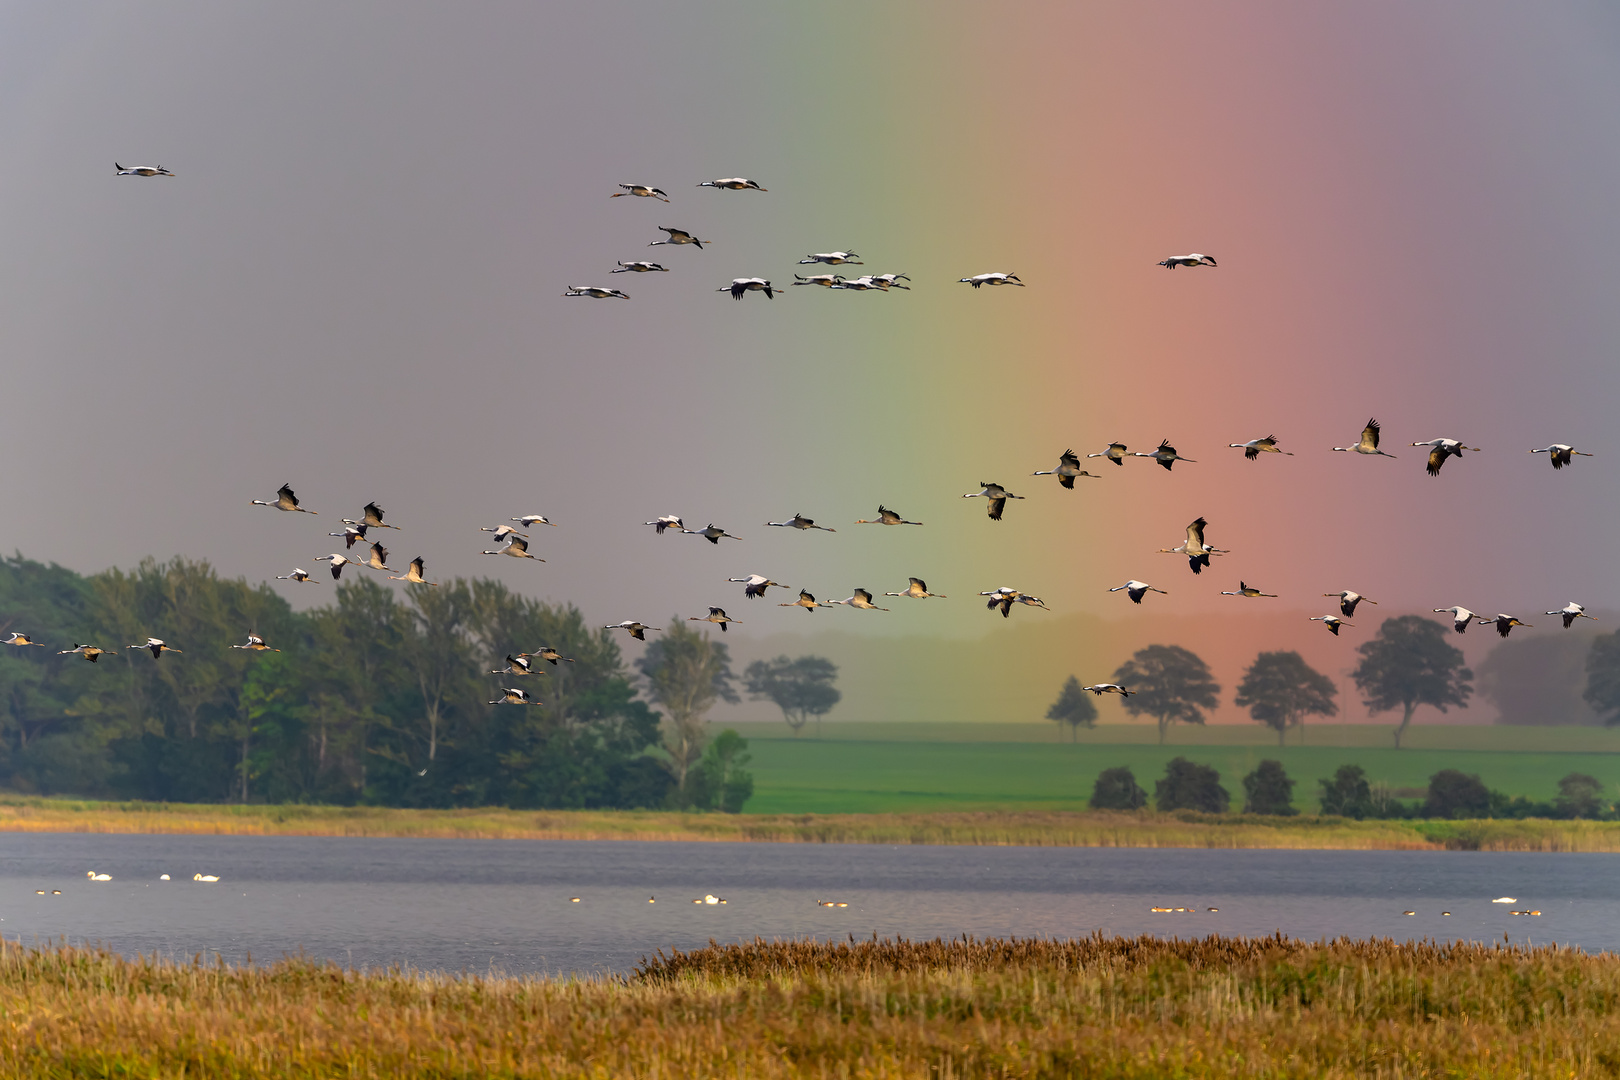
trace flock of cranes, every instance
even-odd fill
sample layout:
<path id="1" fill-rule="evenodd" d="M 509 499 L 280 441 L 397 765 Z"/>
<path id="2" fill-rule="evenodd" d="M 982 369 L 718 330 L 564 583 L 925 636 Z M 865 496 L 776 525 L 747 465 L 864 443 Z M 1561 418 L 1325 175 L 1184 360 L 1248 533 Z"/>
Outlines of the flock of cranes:
<path id="1" fill-rule="evenodd" d="M 341 519 L 345 551 L 321 555 L 335 581 L 349 565 L 387 572 L 390 579 L 426 586 L 424 558 L 416 556 L 399 575 L 388 565 L 389 551 L 379 540 L 367 541 L 367 531 L 395 529 L 375 502 L 369 502 L 358 519 Z M 794 274 L 792 284 L 852 291 L 910 289 L 908 273 L 891 273 L 849 278 L 840 273 Z M 530 534 L 521 530 L 554 523 L 536 513 L 509 519 L 514 523 L 482 528 L 500 546 L 481 553 L 545 562 L 529 550 Z M 1210 523 L 1201 515 L 1188 525 L 1183 543 L 1159 552 L 1183 555 L 1195 577 L 1230 550 L 1210 546 L 1205 534 Z M 1151 451 L 1133 451 L 1117 440 L 1088 455 L 1122 467 L 1128 457 L 1149 458 L 1169 472 L 1177 463 L 1196 464 L 1197 460 L 1182 456 L 1167 438 Z M 1462 633 L 1475 623 L 1494 626 L 1504 638 L 1516 627 L 1532 627 L 1509 613 L 1486 616 L 1463 605 L 1433 609 L 1451 615 L 1455 632 Z M 840 606 L 887 612 L 866 588 L 856 588 L 846 599 L 822 601 L 800 588 L 797 599 L 778 606 L 814 609 Z M 1377 603 L 1351 589 L 1322 594 L 1339 599 L 1339 612 L 1310 617 L 1336 636 L 1351 623 L 1359 603 Z M 1439 437 L 1410 444 L 1428 448 L 1426 472 L 1437 477 L 1448 458 L 1481 451 L 1454 438 Z M 644 523 L 661 536 L 668 530 L 702 537 L 717 548 L 722 539 L 742 539 L 711 522 L 701 529 L 688 529 L 680 516 L 671 514 Z M 980 592 L 988 608 L 1008 617 L 1014 604 L 1049 610 L 1039 597 L 1007 586 Z M 1056 476 L 1062 488 L 1072 491 L 1078 478 L 1100 478 L 1082 467 L 1082 459 L 1071 449 L 1063 451 L 1055 468 L 1035 471 L 1031 476 Z M 997 482 L 979 482 L 980 491 L 964 493 L 961 498 L 984 498 L 989 519 L 1000 522 L 1009 501 L 1025 499 Z M 532 676 L 531 658 L 572 662 L 547 646 L 533 653 L 511 653 L 495 675 Z M 717 290 L 741 300 L 750 292 L 763 292 L 769 300 L 782 291 L 766 276 L 737 277 Z M 1380 447 L 1381 426 L 1370 418 L 1354 445 L 1331 447 L 1332 451 L 1395 458 Z M 1227 444 L 1253 462 L 1263 454 L 1295 455 L 1280 448 L 1275 434 Z M 831 267 L 864 266 L 862 258 L 851 249 L 807 254 L 797 263 Z M 712 242 L 684 229 L 658 226 L 664 237 L 647 245 L 703 248 Z M 974 287 L 1026 286 L 1016 273 L 989 272 L 957 279 Z M 1555 471 L 1571 465 L 1575 456 L 1593 456 L 1564 442 L 1528 451 L 1548 454 Z M 599 285 L 569 285 L 563 296 L 597 299 L 631 299 L 625 291 Z M 725 579 L 743 585 L 745 600 L 761 598 L 771 587 L 789 588 L 762 574 Z M 651 184 L 629 183 L 610 195 L 672 203 L 667 191 Z M 311 515 L 285 483 L 271 500 L 251 500 L 251 504 Z M 719 190 L 767 192 L 767 188 L 752 179 L 734 177 L 703 181 L 695 186 Z M 1197 252 L 1167 257 L 1157 265 L 1170 269 L 1219 266 L 1214 257 Z M 1150 592 L 1168 596 L 1168 591 L 1134 578 L 1107 591 L 1124 593 L 1138 606 Z M 880 503 L 875 519 L 856 519 L 855 524 L 922 526 Z M 764 523 L 768 527 L 837 532 L 796 511 L 790 519 Z M 610 273 L 668 273 L 671 269 L 655 261 L 618 261 Z M 915 599 L 946 598 L 930 591 L 922 578 L 911 577 L 907 588 L 882 595 Z M 175 174 L 160 166 L 127 167 L 114 163 L 118 177 L 171 177 Z M 541 705 L 521 688 L 502 688 L 502 696 L 489 704 Z M 633 619 L 603 627 L 624 630 L 637 640 L 662 629 Z M 715 624 L 723 631 L 736 622 L 722 607 L 710 606 L 707 615 L 687 619 Z M 1236 590 L 1221 590 L 1221 595 L 1249 599 L 1277 597 L 1241 580 Z M 1565 628 L 1587 615 L 1583 606 L 1573 601 L 1547 615 L 1560 615 Z M 93 664 L 106 652 L 95 645 L 77 643 L 60 654 L 78 654 Z M 154 637 L 130 649 L 148 649 L 155 659 L 180 650 Z M 1131 695 L 1131 690 L 1108 682 L 1084 687 L 1093 694 Z M 244 644 L 231 647 L 249 651 L 276 651 L 254 632 Z M 317 579 L 300 567 L 277 579 L 306 584 Z M 13 633 L 3 644 L 44 647 L 23 633 Z M 363 541 L 369 544 L 362 557 L 349 554 Z"/>

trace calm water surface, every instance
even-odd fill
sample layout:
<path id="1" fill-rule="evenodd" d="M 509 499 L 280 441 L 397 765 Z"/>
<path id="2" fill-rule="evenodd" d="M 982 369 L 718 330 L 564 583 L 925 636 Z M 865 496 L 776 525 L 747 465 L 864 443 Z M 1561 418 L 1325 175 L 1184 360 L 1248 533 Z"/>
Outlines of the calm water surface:
<path id="1" fill-rule="evenodd" d="M 519 973 L 622 972 L 656 950 L 767 937 L 1018 935 L 1153 934 L 1173 936 L 1284 934 L 1311 939 L 1340 936 L 1561 942 L 1591 950 L 1620 950 L 1620 855 L 1435 852 L 1342 852 L 457 840 L 53 834 L 0 834 L 0 931 L 8 940 L 100 943 L 124 953 L 219 954 L 228 961 L 271 960 L 296 951 L 347 965 Z M 1194 907 L 1197 914 L 1153 914 L 1153 906 Z M 691 903 L 709 892 L 727 898 L 724 906 Z M 113 875 L 110 882 L 90 883 L 87 869 Z M 1508 909 L 1540 909 L 1541 917 L 1510 916 Z M 193 883 L 195 873 L 219 875 L 218 884 Z M 847 908 L 819 907 L 822 899 L 847 902 Z"/>

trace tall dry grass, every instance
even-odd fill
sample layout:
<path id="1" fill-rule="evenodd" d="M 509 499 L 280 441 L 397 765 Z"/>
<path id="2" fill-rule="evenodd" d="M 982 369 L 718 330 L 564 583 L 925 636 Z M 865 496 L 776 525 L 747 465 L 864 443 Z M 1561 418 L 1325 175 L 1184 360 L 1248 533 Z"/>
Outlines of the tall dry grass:
<path id="1" fill-rule="evenodd" d="M 818 815 L 737 815 L 634 811 L 413 810 L 369 807 L 197 805 L 0 796 L 0 831 L 517 839 L 740 841 L 839 843 L 1125 847 L 1275 848 L 1363 850 L 1441 850 L 1620 852 L 1620 822 L 1564 821 L 1350 821 L 1338 818 L 1058 811 L 991 811 Z"/>
<path id="2" fill-rule="evenodd" d="M 1620 959 L 1554 948 L 1394 943 L 1386 940 L 1310 944 L 1281 938 L 1176 940 L 1092 938 L 1072 941 L 968 940 L 941 942 L 754 943 L 655 957 L 620 981 L 564 981 L 349 972 L 299 959 L 253 968 L 137 960 L 77 949 L 0 948 L 0 1077 L 513 1077 L 580 1078 L 837 1077 L 1594 1077 L 1620 1074 Z"/>

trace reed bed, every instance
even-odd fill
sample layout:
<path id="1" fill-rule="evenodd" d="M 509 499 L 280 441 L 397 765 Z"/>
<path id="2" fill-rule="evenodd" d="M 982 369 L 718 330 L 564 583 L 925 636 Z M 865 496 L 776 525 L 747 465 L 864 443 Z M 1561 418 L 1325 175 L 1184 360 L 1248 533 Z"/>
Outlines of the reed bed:
<path id="1" fill-rule="evenodd" d="M 651 957 L 625 980 L 561 980 L 348 971 L 297 957 L 253 968 L 135 958 L 72 948 L 0 947 L 0 1077 L 284 1077 L 772 1078 L 1137 1077 L 1598 1077 L 1620 1075 L 1620 958 L 1552 947 L 1216 938 L 1185 941 L 1096 937 L 1075 940 L 760 942 Z"/>
<path id="2" fill-rule="evenodd" d="M 863 814 L 737 815 L 626 811 L 415 810 L 365 807 L 196 805 L 12 797 L 0 799 L 0 831 L 514 839 L 721 841 L 1019 846 L 1265 848 L 1364 850 L 1462 850 L 1572 852 L 1620 852 L 1620 822 L 1524 820 L 1450 821 L 1349 821 L 1341 818 L 1060 811 L 982 811 Z"/>

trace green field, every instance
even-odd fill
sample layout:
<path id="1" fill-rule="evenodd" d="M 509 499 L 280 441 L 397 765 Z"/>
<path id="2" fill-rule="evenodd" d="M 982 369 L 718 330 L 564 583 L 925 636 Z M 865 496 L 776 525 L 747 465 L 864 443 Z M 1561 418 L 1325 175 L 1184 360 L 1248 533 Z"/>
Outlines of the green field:
<path id="1" fill-rule="evenodd" d="M 1083 809 L 1100 770 L 1127 765 L 1150 795 L 1167 762 L 1178 755 L 1217 768 L 1237 811 L 1242 805 L 1242 777 L 1267 758 L 1280 760 L 1296 784 L 1295 803 L 1304 813 L 1316 810 L 1319 779 L 1329 777 L 1341 764 L 1360 764 L 1371 780 L 1399 789 L 1423 789 L 1432 773 L 1448 767 L 1479 775 L 1489 787 L 1509 794 L 1550 801 L 1560 778 L 1575 770 L 1596 776 L 1620 796 L 1620 733 L 1608 729 L 1438 726 L 1411 730 L 1404 749 L 1392 748 L 1388 728 L 1369 725 L 1321 725 L 1305 730 L 1306 745 L 1279 746 L 1265 729 L 1236 726 L 1175 729 L 1167 746 L 1157 746 L 1153 728 L 1126 724 L 1079 732 L 1078 742 L 1058 741 L 1055 725 L 826 724 L 819 739 L 810 728 L 795 740 L 780 726 L 737 725 L 749 739 L 756 793 L 745 809 L 751 813 L 853 813 L 974 809 Z"/>

